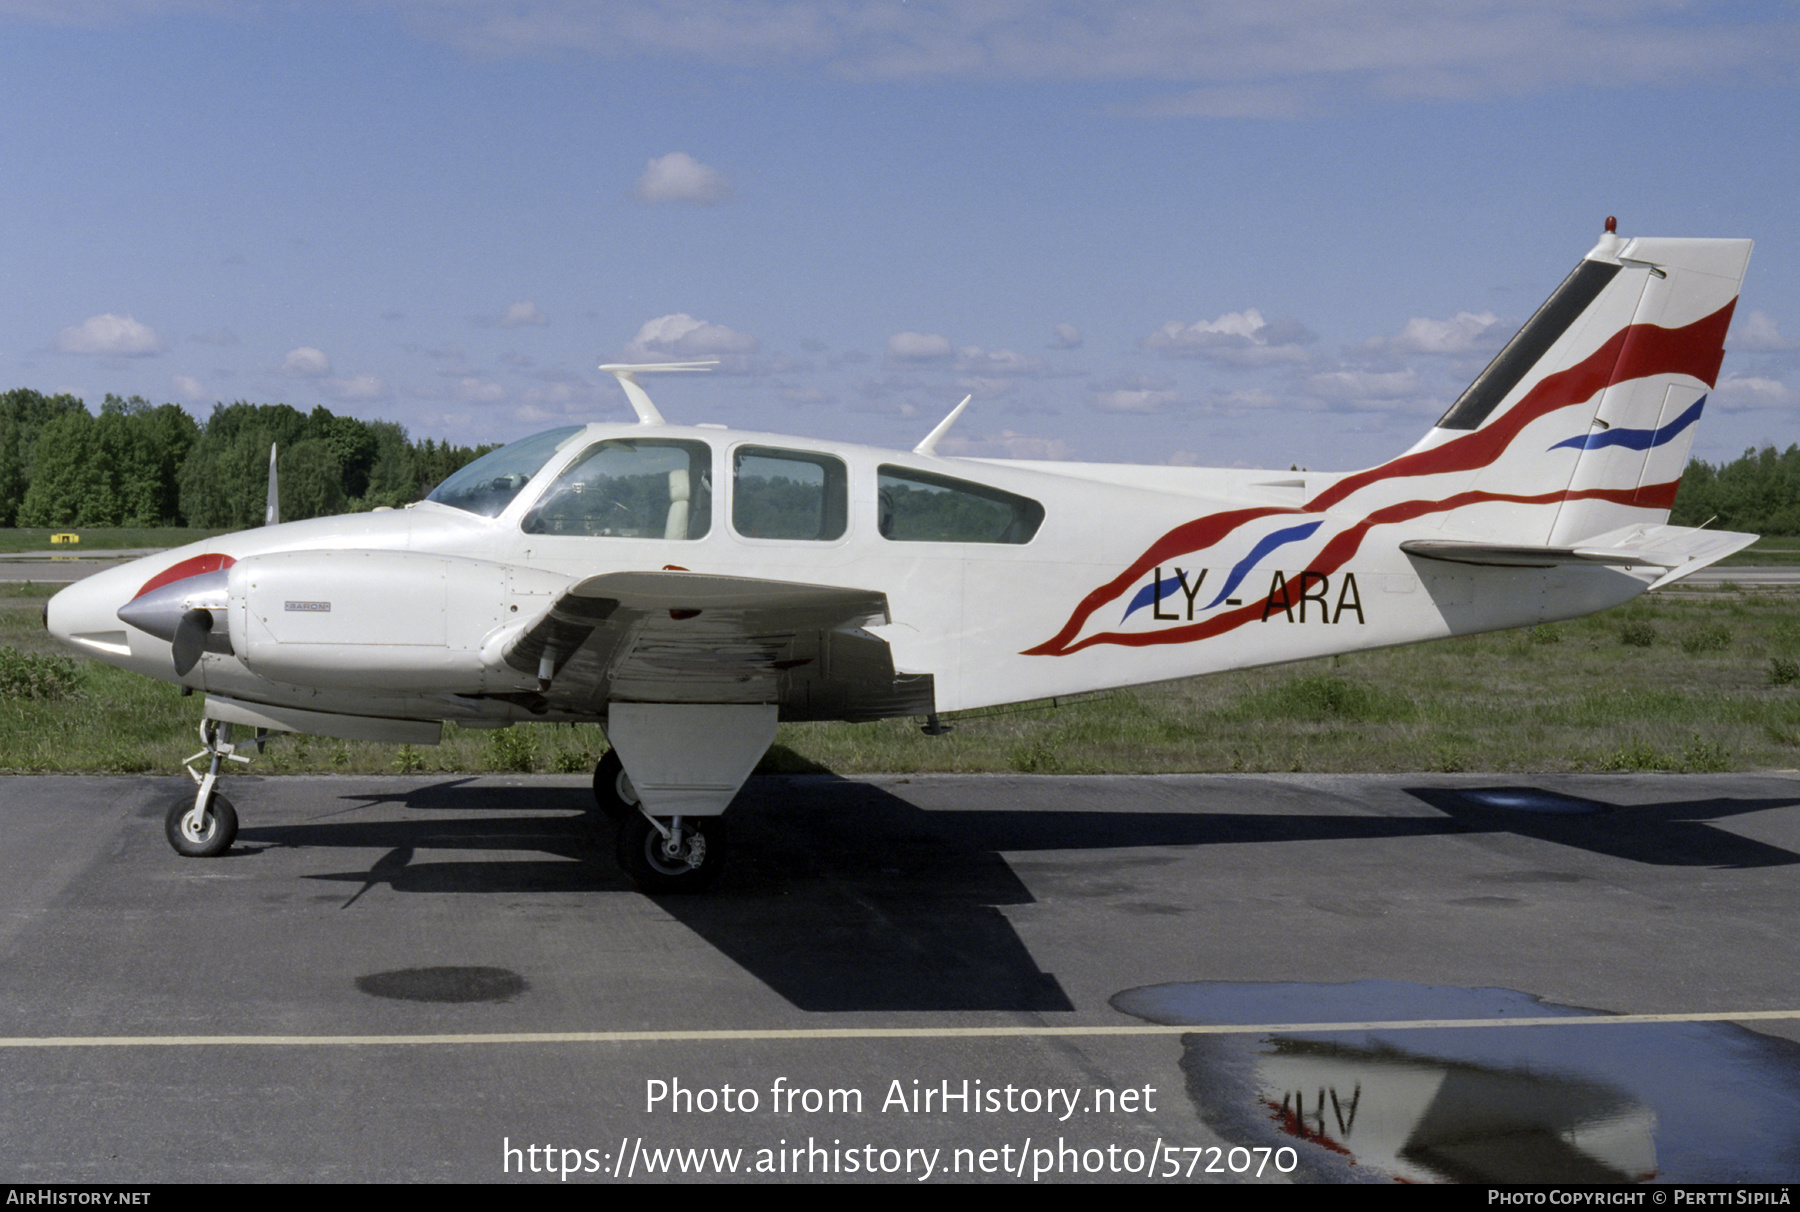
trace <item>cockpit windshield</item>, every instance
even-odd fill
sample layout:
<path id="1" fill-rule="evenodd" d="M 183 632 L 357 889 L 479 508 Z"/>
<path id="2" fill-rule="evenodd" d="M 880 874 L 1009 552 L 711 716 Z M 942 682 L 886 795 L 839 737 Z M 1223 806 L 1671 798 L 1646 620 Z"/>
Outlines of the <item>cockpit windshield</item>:
<path id="1" fill-rule="evenodd" d="M 451 475 L 427 496 L 427 500 L 488 517 L 497 517 L 563 446 L 584 430 L 583 426 L 568 426 L 537 434 L 490 452 Z"/>

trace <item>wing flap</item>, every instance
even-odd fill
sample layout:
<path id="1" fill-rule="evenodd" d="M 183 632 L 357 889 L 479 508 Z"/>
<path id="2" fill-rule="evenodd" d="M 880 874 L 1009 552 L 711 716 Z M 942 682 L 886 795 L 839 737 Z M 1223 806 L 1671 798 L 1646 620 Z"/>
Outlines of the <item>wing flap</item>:
<path id="1" fill-rule="evenodd" d="M 885 595 L 867 590 L 675 571 L 605 573 L 573 583 L 546 612 L 504 643 L 499 657 L 515 672 L 538 675 L 545 708 L 580 714 L 602 714 L 608 702 L 715 703 L 777 703 L 784 719 L 868 719 L 934 711 L 931 676 L 897 674 L 887 643 L 861 629 L 889 619 Z"/>

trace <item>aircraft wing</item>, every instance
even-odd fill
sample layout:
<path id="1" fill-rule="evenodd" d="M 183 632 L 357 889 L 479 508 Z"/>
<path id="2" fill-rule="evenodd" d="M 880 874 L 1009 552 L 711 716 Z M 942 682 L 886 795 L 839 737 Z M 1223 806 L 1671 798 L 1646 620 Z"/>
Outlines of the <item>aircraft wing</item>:
<path id="1" fill-rule="evenodd" d="M 676 571 L 610 572 L 569 585 L 546 612 L 504 643 L 500 658 L 517 673 L 537 673 L 544 708 L 586 714 L 602 714 L 609 702 L 705 704 L 776 703 L 784 720 L 877 718 L 899 714 L 926 714 L 935 710 L 931 675 L 897 673 L 887 643 L 862 628 L 889 620 L 885 595 L 872 591 Z"/>

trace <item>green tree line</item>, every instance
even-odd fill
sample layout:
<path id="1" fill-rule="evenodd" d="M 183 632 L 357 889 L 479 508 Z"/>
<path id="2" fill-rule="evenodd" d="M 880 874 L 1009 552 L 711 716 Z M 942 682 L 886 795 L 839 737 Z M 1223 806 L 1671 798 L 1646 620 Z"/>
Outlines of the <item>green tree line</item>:
<path id="1" fill-rule="evenodd" d="M 283 521 L 413 503 L 453 472 L 488 449 L 410 440 L 399 424 L 336 416 L 321 406 L 306 414 L 285 404 L 218 404 L 203 425 L 174 404 L 153 405 L 140 397 L 106 396 L 97 416 L 77 397 L 19 389 L 0 394 L 0 526 L 33 527 L 179 525 L 209 528 L 241 528 L 261 523 L 271 442 L 278 446 Z"/>
<path id="2" fill-rule="evenodd" d="M 1671 517 L 1672 523 L 1695 527 L 1716 519 L 1713 523 L 1719 529 L 1771 535 L 1800 535 L 1800 446 L 1792 445 L 1780 453 L 1773 446 L 1748 450 L 1739 459 L 1716 466 L 1692 459 L 1683 476 Z"/>
<path id="3" fill-rule="evenodd" d="M 78 397 L 19 389 L 0 393 L 0 527 L 180 525 L 209 528 L 241 528 L 261 523 L 270 444 L 278 444 L 282 513 L 284 521 L 410 503 L 489 448 L 411 440 L 399 424 L 337 416 L 320 406 L 305 414 L 285 404 L 220 403 L 202 425 L 175 404 L 153 405 L 141 397 L 107 396 L 95 416 Z M 1772 445 L 1717 466 L 1693 459 L 1683 475 L 1671 522 L 1776 535 L 1800 535 L 1800 444 L 1779 452 Z"/>

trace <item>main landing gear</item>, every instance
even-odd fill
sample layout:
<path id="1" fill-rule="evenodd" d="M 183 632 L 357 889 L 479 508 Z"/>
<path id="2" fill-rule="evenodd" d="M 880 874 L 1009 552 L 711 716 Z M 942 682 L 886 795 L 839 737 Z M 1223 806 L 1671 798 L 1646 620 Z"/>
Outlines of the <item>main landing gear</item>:
<path id="1" fill-rule="evenodd" d="M 203 750 L 185 760 L 186 767 L 199 786 L 191 803 L 185 796 L 177 798 L 165 818 L 165 833 L 172 847 L 184 857 L 215 857 L 228 851 L 235 839 L 238 823 L 233 805 L 217 790 L 217 781 L 224 761 L 250 762 L 249 758 L 236 754 L 232 740 L 232 724 L 203 719 L 200 728 Z M 203 776 L 192 764 L 202 758 L 208 758 L 208 769 Z"/>
<path id="2" fill-rule="evenodd" d="M 625 770 L 616 750 L 609 750 L 596 765 L 594 777 L 594 795 L 599 811 L 611 821 L 618 822 L 638 812 L 640 800 Z"/>
<path id="3" fill-rule="evenodd" d="M 659 895 L 699 892 L 713 884 L 724 863 L 724 823 L 720 817 L 654 817 L 646 810 L 616 751 L 610 749 L 595 767 L 594 794 L 599 811 L 616 824 L 615 857 L 621 869 L 646 893 Z"/>
<path id="4" fill-rule="evenodd" d="M 723 866 L 725 850 L 722 818 L 653 818 L 640 811 L 620 821 L 616 839 L 615 856 L 621 868 L 644 892 L 655 895 L 701 892 L 713 883 Z"/>

